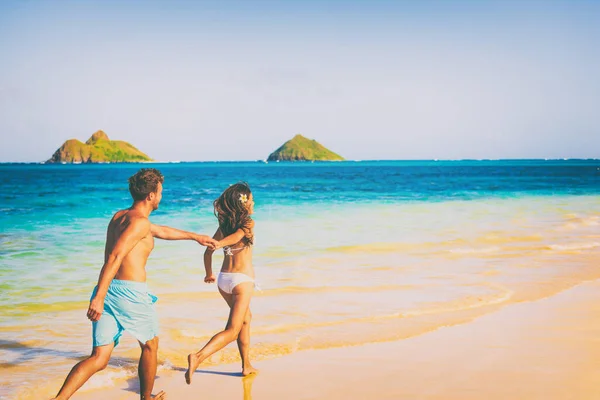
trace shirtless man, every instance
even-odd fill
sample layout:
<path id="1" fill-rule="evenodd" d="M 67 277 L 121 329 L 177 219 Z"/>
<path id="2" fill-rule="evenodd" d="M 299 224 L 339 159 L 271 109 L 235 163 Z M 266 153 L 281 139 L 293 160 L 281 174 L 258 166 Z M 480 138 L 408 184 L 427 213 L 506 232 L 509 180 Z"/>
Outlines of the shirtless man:
<path id="1" fill-rule="evenodd" d="M 138 368 L 140 387 L 140 399 L 146 400 L 151 398 L 163 400 L 167 395 L 162 391 L 152 398 L 152 392 L 157 368 L 158 332 L 158 320 L 154 305 L 158 298 L 149 293 L 146 283 L 145 265 L 154 245 L 154 237 L 169 240 L 193 240 L 214 250 L 218 243 L 208 236 L 183 231 L 168 227 L 151 224 L 148 218 L 151 212 L 157 209 L 161 200 L 163 176 L 158 170 L 149 168 L 140 170 L 129 179 L 129 189 L 134 201 L 132 206 L 128 209 L 118 211 L 113 217 L 108 226 L 104 262 L 97 285 L 92 294 L 87 316 L 93 322 L 93 348 L 91 356 L 75 365 L 70 372 L 55 399 L 68 399 L 94 374 L 107 366 L 112 352 L 123 332 L 127 331 L 139 341 L 142 350 Z"/>

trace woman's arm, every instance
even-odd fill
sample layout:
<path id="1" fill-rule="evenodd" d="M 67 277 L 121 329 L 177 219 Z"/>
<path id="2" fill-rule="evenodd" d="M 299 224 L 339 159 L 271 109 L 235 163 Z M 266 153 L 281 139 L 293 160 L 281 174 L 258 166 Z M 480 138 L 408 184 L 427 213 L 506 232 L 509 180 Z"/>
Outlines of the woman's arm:
<path id="1" fill-rule="evenodd" d="M 244 228 L 240 228 L 235 232 L 226 237 L 219 240 L 218 247 L 230 246 L 239 242 L 245 237 L 253 237 L 254 225 L 254 220 L 250 220 L 248 224 Z"/>
<path id="2" fill-rule="evenodd" d="M 204 279 L 205 283 L 211 283 L 215 282 L 215 278 L 212 269 L 212 256 L 214 252 L 214 249 L 207 247 L 204 253 L 204 263 L 206 275 Z M 212 238 L 217 241 L 223 238 L 222 231 L 218 228 Z M 220 243 L 217 244 L 216 248 L 220 247 Z"/>
<path id="3" fill-rule="evenodd" d="M 219 240 L 218 248 L 219 247 L 221 247 L 230 246 L 239 242 L 245 235 L 244 231 L 240 228 L 235 232 L 226 237 Z"/>

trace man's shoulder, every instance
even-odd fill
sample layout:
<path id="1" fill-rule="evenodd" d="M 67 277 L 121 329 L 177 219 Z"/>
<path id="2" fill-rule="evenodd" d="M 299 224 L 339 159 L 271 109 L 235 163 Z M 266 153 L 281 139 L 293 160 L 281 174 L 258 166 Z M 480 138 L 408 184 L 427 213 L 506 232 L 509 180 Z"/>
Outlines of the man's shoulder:
<path id="1" fill-rule="evenodd" d="M 131 210 L 125 209 L 121 210 L 120 210 L 114 213 L 111 219 L 111 222 L 117 220 L 118 220 L 126 216 L 127 212 Z"/>
<path id="2" fill-rule="evenodd" d="M 124 209 L 116 212 L 113 216 L 111 223 L 116 223 L 120 225 L 129 225 L 133 224 L 140 225 L 146 225 L 150 228 L 150 222 L 148 217 L 136 210 Z"/>
<path id="3" fill-rule="evenodd" d="M 149 228 L 151 224 L 149 218 L 145 215 L 135 210 L 129 210 L 127 214 L 127 218 L 128 218 L 130 224 L 136 224 L 142 226 L 146 226 Z"/>

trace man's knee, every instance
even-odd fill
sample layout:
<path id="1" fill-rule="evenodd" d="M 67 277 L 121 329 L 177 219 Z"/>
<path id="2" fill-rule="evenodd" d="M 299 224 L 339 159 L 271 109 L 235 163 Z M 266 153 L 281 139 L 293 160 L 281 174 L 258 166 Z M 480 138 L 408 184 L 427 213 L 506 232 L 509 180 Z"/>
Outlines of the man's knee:
<path id="1" fill-rule="evenodd" d="M 159 339 L 157 336 L 152 339 L 141 345 L 142 349 L 146 351 L 148 351 L 157 352 L 159 343 Z"/>
<path id="2" fill-rule="evenodd" d="M 93 352 L 91 356 L 90 357 L 92 360 L 94 364 L 96 370 L 99 371 L 104 370 L 108 365 L 110 358 L 110 353 L 105 353 Z"/>
<path id="3" fill-rule="evenodd" d="M 102 371 L 103 370 L 107 367 L 109 362 L 109 358 L 107 357 L 105 358 L 99 359 L 97 362 L 97 367 L 98 371 Z"/>

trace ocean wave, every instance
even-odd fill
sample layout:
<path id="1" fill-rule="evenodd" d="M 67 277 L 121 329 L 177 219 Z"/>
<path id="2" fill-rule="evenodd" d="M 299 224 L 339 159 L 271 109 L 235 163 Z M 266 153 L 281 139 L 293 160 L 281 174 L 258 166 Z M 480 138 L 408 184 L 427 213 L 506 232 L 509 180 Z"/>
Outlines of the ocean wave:
<path id="1" fill-rule="evenodd" d="M 573 230 L 588 227 L 594 227 L 600 225 L 600 216 L 596 215 L 590 215 L 581 217 L 570 213 L 567 217 L 567 221 L 562 227 L 563 230 Z"/>
<path id="2" fill-rule="evenodd" d="M 512 235 L 506 235 L 491 233 L 493 234 L 487 234 L 476 239 L 476 242 L 480 243 L 489 244 L 505 244 L 527 242 L 538 242 L 542 240 L 542 236 L 538 234 L 524 235 L 520 236 Z"/>
<path id="3" fill-rule="evenodd" d="M 323 250 L 326 252 L 330 252 L 350 254 L 357 253 L 391 253 L 412 250 L 417 248 L 426 246 L 428 243 L 417 243 L 419 244 L 411 243 L 372 243 L 370 244 L 365 244 L 342 246 L 330 247 Z"/>
<path id="4" fill-rule="evenodd" d="M 375 292 L 407 290 L 415 289 L 418 286 L 406 284 L 407 285 L 389 285 L 367 286 L 319 286 L 315 287 L 299 286 L 287 286 L 278 288 L 263 290 L 260 296 L 275 296 L 283 294 L 304 294 L 327 293 L 368 293 Z"/>
<path id="5" fill-rule="evenodd" d="M 115 386 L 116 383 L 125 379 L 132 378 L 137 375 L 137 368 L 126 368 L 122 367 L 119 369 L 114 369 L 106 370 L 101 374 L 96 374 L 90 378 L 81 391 L 93 390 L 102 388 Z"/>
<path id="6" fill-rule="evenodd" d="M 518 236 L 507 236 L 487 235 L 479 238 L 472 242 L 462 239 L 455 239 L 436 242 L 404 243 L 375 243 L 333 247 L 325 249 L 325 252 L 352 254 L 360 253 L 379 254 L 406 252 L 416 252 L 437 250 L 446 251 L 445 248 L 452 253 L 461 254 L 471 254 L 497 252 L 502 249 L 498 246 L 478 247 L 469 247 L 470 244 L 490 245 L 499 244 L 505 244 L 527 242 L 537 242 L 542 240 L 542 237 L 538 235 Z"/>
<path id="7" fill-rule="evenodd" d="M 0 213 L 12 214 L 13 213 L 28 213 L 35 210 L 33 209 L 35 208 L 17 207 L 11 207 L 7 208 L 0 208 Z"/>
<path id="8" fill-rule="evenodd" d="M 449 253 L 458 254 L 484 254 L 497 252 L 501 250 L 500 247 L 492 246 L 494 247 L 480 248 L 457 248 L 449 250 L 451 252 Z"/>
<path id="9" fill-rule="evenodd" d="M 595 248 L 600 246 L 600 242 L 585 242 L 583 243 L 561 244 L 552 244 L 546 247 L 552 250 L 560 251 L 564 251 L 583 250 Z"/>
<path id="10" fill-rule="evenodd" d="M 82 391 L 93 390 L 115 386 L 118 382 L 122 382 L 124 379 L 137 378 L 138 373 L 137 362 L 130 365 L 125 365 L 118 367 L 110 367 L 101 374 L 94 374 L 82 389 Z M 157 369 L 157 373 L 164 371 L 173 370 L 175 367 L 168 359 L 163 362 L 159 362 Z"/>
<path id="11" fill-rule="evenodd" d="M 265 326 L 253 326 L 252 331 L 255 343 L 251 348 L 251 358 L 261 360 L 282 356 L 304 350 L 353 346 L 399 339 L 412 336 L 450 324 L 460 322 L 459 312 L 481 309 L 483 313 L 486 307 L 497 306 L 509 302 L 514 295 L 513 291 L 501 285 L 488 283 L 483 285 L 492 290 L 486 294 L 473 295 L 452 301 L 439 303 L 395 313 L 359 316 L 334 320 L 272 324 Z M 207 365 L 224 364 L 240 361 L 238 349 L 231 347 L 213 355 L 212 359 L 207 360 Z M 208 340 L 215 332 L 205 332 L 185 329 L 171 335 L 179 343 L 191 340 L 200 341 Z M 429 318 L 430 315 L 440 315 L 439 324 L 418 325 L 420 320 L 408 321 L 407 319 L 424 317 Z M 336 336 L 336 332 L 353 332 L 353 334 Z M 169 356 L 177 357 L 172 347 L 166 352 L 173 352 Z M 415 326 L 422 326 L 417 331 L 413 330 Z M 400 331 L 400 327 L 407 328 Z"/>
<path id="12" fill-rule="evenodd" d="M 449 313 L 467 310 L 500 304 L 509 301 L 514 294 L 513 291 L 501 285 L 497 284 L 486 283 L 482 285 L 489 288 L 493 292 L 487 294 L 473 295 L 451 301 L 434 304 L 421 308 L 386 314 L 361 316 L 324 321 L 290 323 L 282 324 L 274 324 L 267 326 L 255 326 L 251 329 L 254 335 L 282 334 L 282 333 L 359 323 L 370 323 L 375 321 L 414 317 L 424 315 Z M 187 330 L 183 330 L 179 332 L 182 336 L 197 338 L 209 338 L 211 334 L 195 331 Z"/>

